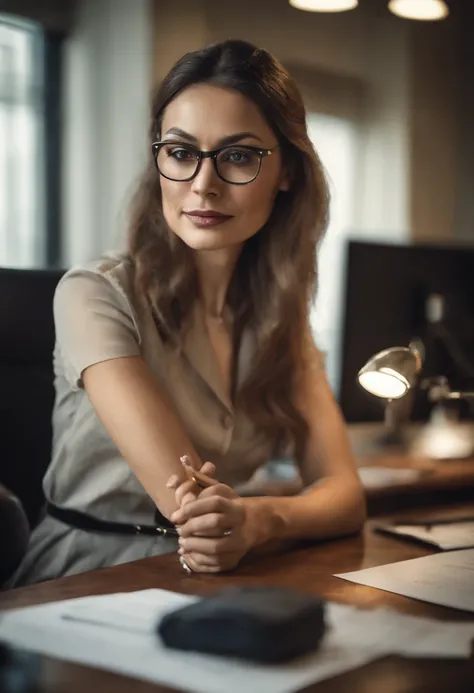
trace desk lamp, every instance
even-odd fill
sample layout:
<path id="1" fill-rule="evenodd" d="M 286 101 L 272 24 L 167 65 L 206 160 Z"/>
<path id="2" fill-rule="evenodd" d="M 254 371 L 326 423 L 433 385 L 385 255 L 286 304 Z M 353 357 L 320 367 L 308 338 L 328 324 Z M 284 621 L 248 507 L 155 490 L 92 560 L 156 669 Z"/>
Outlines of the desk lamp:
<path id="1" fill-rule="evenodd" d="M 423 363 L 423 348 L 420 342 L 411 342 L 409 347 L 392 347 L 384 350 L 372 356 L 358 374 L 358 380 L 361 386 L 369 393 L 386 401 L 384 422 L 385 420 L 386 434 L 382 443 L 399 445 L 403 442 L 401 434 L 401 413 L 403 408 L 397 407 L 395 403 L 405 397 L 415 384 Z"/>
<path id="2" fill-rule="evenodd" d="M 373 356 L 358 373 L 358 381 L 366 391 L 386 401 L 385 414 L 385 434 L 380 443 L 384 445 L 404 445 L 404 440 L 401 433 L 401 424 L 407 417 L 407 408 L 397 408 L 395 404 L 397 400 L 402 400 L 416 384 L 423 365 L 424 349 L 422 343 L 414 341 L 408 347 L 393 347 L 382 351 Z M 462 426 L 456 411 L 449 407 L 450 402 L 463 399 L 474 402 L 474 392 L 462 391 L 451 391 L 448 380 L 443 375 L 422 380 L 419 387 L 428 391 L 428 398 L 434 405 L 429 421 L 414 440 L 411 451 L 415 456 L 444 460 L 457 459 L 471 456 L 474 451 L 474 436 L 471 427 Z"/>

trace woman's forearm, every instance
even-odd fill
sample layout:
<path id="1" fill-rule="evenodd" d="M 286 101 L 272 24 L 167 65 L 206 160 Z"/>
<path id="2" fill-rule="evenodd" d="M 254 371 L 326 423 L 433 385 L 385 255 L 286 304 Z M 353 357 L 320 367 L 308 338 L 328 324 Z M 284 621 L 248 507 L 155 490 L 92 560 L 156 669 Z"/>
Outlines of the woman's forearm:
<path id="1" fill-rule="evenodd" d="M 357 532 L 362 528 L 366 517 L 365 500 L 363 489 L 356 481 L 352 482 L 337 478 L 327 478 L 304 493 L 294 497 L 265 497 L 243 498 L 242 501 L 247 510 L 254 547 L 262 547 L 266 544 L 278 541 L 289 542 L 297 540 L 310 539 L 314 540 L 332 538 Z"/>
<path id="2" fill-rule="evenodd" d="M 195 468 L 200 469 L 202 462 L 172 404 L 158 380 L 153 377 L 146 364 L 140 357 L 125 357 L 98 363 L 86 369 L 83 374 L 84 386 L 99 419 L 146 491 L 163 515 L 169 519 L 177 507 L 175 489 L 166 485 L 172 475 L 184 479 L 186 478 L 179 458 L 185 453 Z"/>
<path id="3" fill-rule="evenodd" d="M 300 493 L 303 489 L 301 479 L 295 477 L 294 479 L 269 481 L 271 480 L 251 480 L 235 488 L 236 492 L 243 497 L 259 497 L 274 496 L 278 497 L 285 496 L 293 496 Z"/>

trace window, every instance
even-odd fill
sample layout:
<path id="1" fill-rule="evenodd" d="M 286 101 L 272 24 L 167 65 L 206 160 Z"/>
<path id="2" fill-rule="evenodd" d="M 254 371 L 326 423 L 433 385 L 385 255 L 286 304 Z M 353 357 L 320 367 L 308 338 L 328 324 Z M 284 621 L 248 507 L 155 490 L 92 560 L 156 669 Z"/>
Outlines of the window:
<path id="1" fill-rule="evenodd" d="M 357 149 L 359 140 L 357 127 L 351 120 L 322 114 L 308 113 L 307 122 L 309 135 L 322 161 L 329 179 L 331 193 L 330 224 L 318 254 L 319 287 L 316 301 L 311 314 L 311 324 L 317 345 L 326 354 L 326 368 L 329 381 L 334 392 L 338 393 L 339 385 L 343 296 L 342 292 L 344 277 L 344 251 L 347 238 L 352 230 L 355 210 Z"/>
<path id="2" fill-rule="evenodd" d="M 45 263 L 46 242 L 45 235 L 44 116 L 44 40 L 42 30 L 34 23 L 15 19 L 0 14 L 0 266 L 27 267 Z"/>

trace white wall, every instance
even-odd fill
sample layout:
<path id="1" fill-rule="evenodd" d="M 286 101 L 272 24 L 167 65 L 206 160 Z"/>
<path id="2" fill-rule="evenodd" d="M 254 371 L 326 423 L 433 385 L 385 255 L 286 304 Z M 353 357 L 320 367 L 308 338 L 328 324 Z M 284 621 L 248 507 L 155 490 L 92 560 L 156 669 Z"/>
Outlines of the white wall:
<path id="1" fill-rule="evenodd" d="M 411 92 L 413 121 L 412 128 L 412 206 L 411 211 L 414 240 L 421 242 L 437 242 L 441 243 L 460 240 L 458 212 L 460 187 L 462 183 L 461 154 L 469 144 L 470 136 L 466 137 L 461 132 L 461 116 L 465 107 L 458 100 L 463 93 L 458 82 L 464 68 L 458 61 L 458 29 L 456 25 L 457 16 L 453 12 L 449 18 L 442 22 L 413 27 L 412 78 Z M 468 133 L 473 127 L 470 123 Z"/>
<path id="2" fill-rule="evenodd" d="M 120 245 L 124 233 L 126 208 L 130 193 L 146 159 L 146 149 L 150 87 L 152 83 L 153 31 L 151 1 L 145 0 L 81 0 L 78 4 L 74 31 L 66 46 L 66 61 L 64 75 L 65 104 L 64 169 L 63 192 L 64 205 L 63 264 L 67 266 L 93 258 L 106 249 Z"/>
<path id="3" fill-rule="evenodd" d="M 411 66 L 410 24 L 396 19 L 385 10 L 382 14 L 367 15 L 364 22 L 365 30 L 364 45 L 359 47 L 365 58 L 365 79 L 368 85 L 367 99 L 361 144 L 361 169 L 360 173 L 359 204 L 355 211 L 354 226 L 362 235 L 379 240 L 404 241 L 410 237 L 412 232 L 410 209 L 411 106 L 410 100 Z"/>

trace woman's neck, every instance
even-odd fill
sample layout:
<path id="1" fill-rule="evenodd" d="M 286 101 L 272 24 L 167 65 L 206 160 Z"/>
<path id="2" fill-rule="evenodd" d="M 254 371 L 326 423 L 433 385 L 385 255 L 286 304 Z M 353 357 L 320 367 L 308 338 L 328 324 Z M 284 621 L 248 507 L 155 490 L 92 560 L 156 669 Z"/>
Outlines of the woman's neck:
<path id="1" fill-rule="evenodd" d="M 198 251 L 194 252 L 200 290 L 200 298 L 205 315 L 215 317 L 221 317 L 225 306 L 228 287 L 238 258 L 241 252 L 242 246 L 234 246 L 220 250 Z"/>

